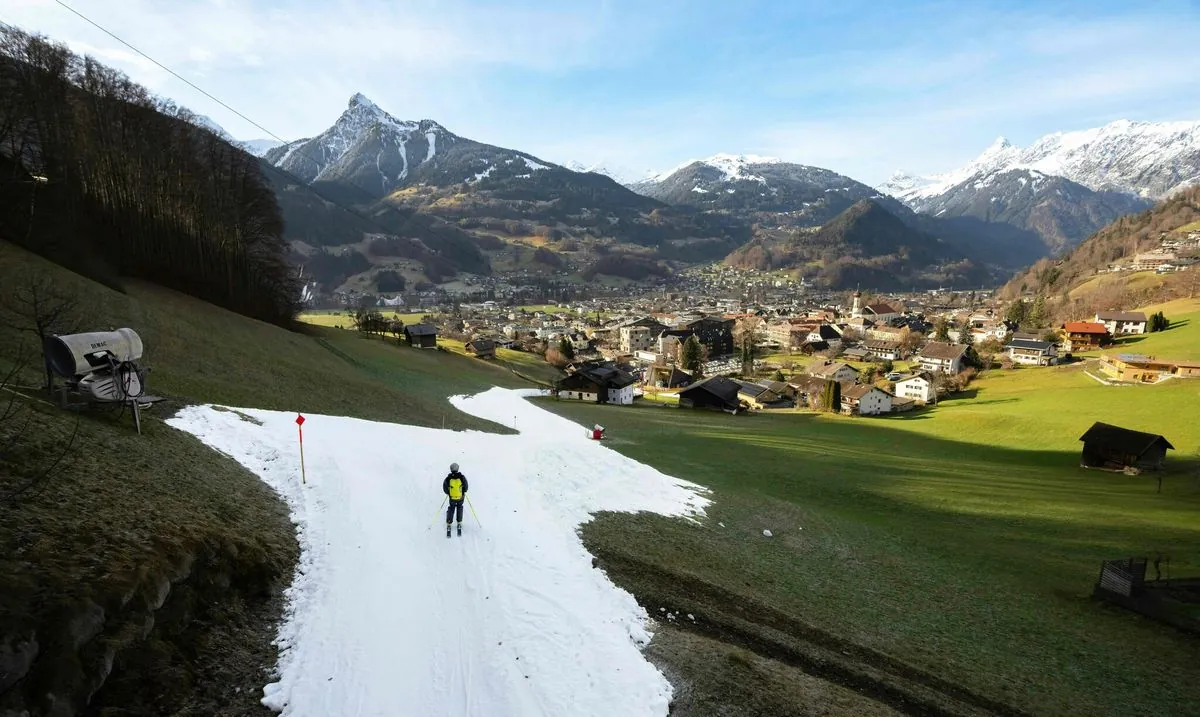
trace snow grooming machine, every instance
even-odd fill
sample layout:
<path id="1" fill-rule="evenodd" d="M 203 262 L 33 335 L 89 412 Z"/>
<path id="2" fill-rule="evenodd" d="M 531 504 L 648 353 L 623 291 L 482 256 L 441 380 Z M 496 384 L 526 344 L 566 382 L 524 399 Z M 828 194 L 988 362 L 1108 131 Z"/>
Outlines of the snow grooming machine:
<path id="1" fill-rule="evenodd" d="M 83 397 L 89 404 L 100 403 L 128 405 L 132 409 L 137 430 L 140 435 L 139 399 L 144 396 L 146 371 L 135 362 L 142 357 L 143 344 L 138 334 L 128 327 L 113 331 L 85 333 L 46 337 L 44 351 L 47 366 L 55 373 L 67 380 L 61 388 L 60 403 L 65 407 L 68 393 Z"/>

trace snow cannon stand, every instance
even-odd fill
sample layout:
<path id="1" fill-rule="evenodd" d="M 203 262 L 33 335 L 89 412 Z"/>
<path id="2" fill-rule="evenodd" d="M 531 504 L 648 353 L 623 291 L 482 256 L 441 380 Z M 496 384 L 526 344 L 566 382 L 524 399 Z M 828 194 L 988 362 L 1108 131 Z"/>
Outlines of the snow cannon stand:
<path id="1" fill-rule="evenodd" d="M 588 429 L 588 437 L 592 440 L 601 440 L 605 438 L 604 434 L 606 429 L 602 425 L 596 424 L 590 429 Z"/>
<path id="2" fill-rule="evenodd" d="M 147 369 L 138 364 L 138 360 L 142 357 L 143 345 L 141 339 L 133 329 L 123 328 L 113 331 L 48 336 L 44 343 L 44 355 L 47 368 L 67 381 L 54 388 L 61 408 L 70 408 L 75 402 L 82 402 L 86 407 L 107 406 L 129 407 L 132 411 L 135 426 L 140 435 L 140 410 L 162 399 L 145 394 Z"/>

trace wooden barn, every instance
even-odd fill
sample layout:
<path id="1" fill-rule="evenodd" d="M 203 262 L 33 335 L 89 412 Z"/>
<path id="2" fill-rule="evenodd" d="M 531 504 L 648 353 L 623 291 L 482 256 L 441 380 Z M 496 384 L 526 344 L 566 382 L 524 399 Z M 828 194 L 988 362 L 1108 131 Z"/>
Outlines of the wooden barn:
<path id="1" fill-rule="evenodd" d="M 476 338 L 465 345 L 465 350 L 468 354 L 472 354 L 481 359 L 494 359 L 496 356 L 496 350 L 497 346 L 495 340 L 484 338 Z"/>
<path id="2" fill-rule="evenodd" d="M 411 347 L 418 348 L 437 348 L 437 328 L 428 324 L 419 323 L 404 327 L 404 332 L 407 340 Z"/>
<path id="3" fill-rule="evenodd" d="M 699 381 L 686 388 L 679 391 L 679 403 L 681 407 L 708 408 L 717 409 L 737 413 L 741 407 L 741 402 L 738 395 L 741 388 L 739 384 L 731 379 L 719 376 L 715 376 Z"/>
<path id="4" fill-rule="evenodd" d="M 1080 464 L 1084 467 L 1119 471 L 1131 469 L 1142 470 L 1161 470 L 1168 449 L 1175 449 L 1162 435 L 1139 432 L 1097 421 L 1079 440 L 1084 443 Z"/>

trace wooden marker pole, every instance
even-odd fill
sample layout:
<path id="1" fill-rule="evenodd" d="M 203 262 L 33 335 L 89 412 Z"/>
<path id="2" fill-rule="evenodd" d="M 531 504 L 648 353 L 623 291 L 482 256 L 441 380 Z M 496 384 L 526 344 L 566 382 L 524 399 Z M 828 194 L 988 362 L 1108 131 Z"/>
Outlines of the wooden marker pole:
<path id="1" fill-rule="evenodd" d="M 303 437 L 302 426 L 305 421 L 303 415 L 298 414 L 295 420 L 298 427 L 299 444 L 302 475 L 302 484 L 306 484 L 306 477 L 304 456 L 303 447 Z"/>

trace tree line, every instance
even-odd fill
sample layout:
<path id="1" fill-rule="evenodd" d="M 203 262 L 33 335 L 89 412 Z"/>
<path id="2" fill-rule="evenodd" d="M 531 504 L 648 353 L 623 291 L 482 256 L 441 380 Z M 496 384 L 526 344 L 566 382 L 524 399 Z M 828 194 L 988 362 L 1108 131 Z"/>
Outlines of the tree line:
<path id="1" fill-rule="evenodd" d="M 255 158 L 199 125 L 189 111 L 153 95 L 120 72 L 69 51 L 64 45 L 0 24 L 0 186 L 0 236 L 79 273 L 118 289 L 122 276 L 145 279 L 255 318 L 279 324 L 290 323 L 298 307 L 300 283 L 287 260 L 280 210 Z"/>

